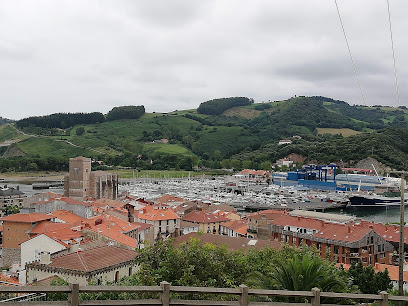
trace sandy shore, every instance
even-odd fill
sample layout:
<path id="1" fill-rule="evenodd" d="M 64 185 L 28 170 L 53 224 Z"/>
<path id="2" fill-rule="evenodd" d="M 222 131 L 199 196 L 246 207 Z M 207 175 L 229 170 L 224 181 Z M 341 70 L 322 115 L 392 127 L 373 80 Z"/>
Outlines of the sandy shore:
<path id="1" fill-rule="evenodd" d="M 16 181 L 23 181 L 40 182 L 59 181 L 63 180 L 66 173 L 59 172 L 57 173 L 30 173 L 24 172 L 22 173 L 1 173 L 0 176 L 0 183 L 3 181 L 13 182 Z"/>

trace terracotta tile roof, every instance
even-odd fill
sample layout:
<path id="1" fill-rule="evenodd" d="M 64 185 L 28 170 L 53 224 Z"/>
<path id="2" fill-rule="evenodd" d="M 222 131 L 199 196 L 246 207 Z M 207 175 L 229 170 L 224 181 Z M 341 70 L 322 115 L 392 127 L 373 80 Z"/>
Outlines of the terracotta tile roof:
<path id="1" fill-rule="evenodd" d="M 61 280 L 63 279 L 56 275 L 54 275 L 43 279 L 35 281 L 35 282 L 27 284 L 29 286 L 35 285 L 36 286 L 51 286 L 51 283 L 54 281 L 58 281 L 60 278 Z"/>
<path id="2" fill-rule="evenodd" d="M 260 219 L 273 220 L 278 218 L 283 215 L 287 215 L 286 211 L 280 210 L 262 210 L 264 211 L 260 211 L 248 214 L 245 217 L 249 219 L 249 218 L 254 219 Z"/>
<path id="3" fill-rule="evenodd" d="M 112 215 L 104 214 L 103 215 L 97 216 L 85 220 L 86 224 L 87 223 L 92 227 L 104 227 L 123 232 L 128 232 L 138 228 L 139 224 L 131 223 L 125 220 Z"/>
<path id="4" fill-rule="evenodd" d="M 389 242 L 399 243 L 399 236 L 400 234 L 399 225 L 385 225 L 381 223 L 375 223 L 367 221 L 362 220 L 360 224 L 365 227 L 371 228 L 384 239 Z M 408 227 L 404 227 L 404 233 L 405 243 L 407 243 L 408 231 Z"/>
<path id="5" fill-rule="evenodd" d="M 229 251 L 233 251 L 255 249 L 259 250 L 268 247 L 275 249 L 280 249 L 281 243 L 277 241 L 262 240 L 258 240 L 241 237 L 231 237 L 223 235 L 219 235 L 207 233 L 200 234 L 198 233 L 188 233 L 190 234 L 180 236 L 175 239 L 175 244 L 178 245 L 182 243 L 190 240 L 190 238 L 198 238 L 203 245 L 208 243 L 218 245 L 225 245 Z"/>
<path id="6" fill-rule="evenodd" d="M 130 223 L 126 221 L 116 217 L 112 216 L 103 215 L 89 219 L 88 226 L 86 228 L 96 233 L 98 233 L 110 239 L 118 242 L 122 244 L 133 248 L 137 248 L 137 240 L 125 234 L 125 233 L 140 227 L 139 223 Z"/>
<path id="7" fill-rule="evenodd" d="M 110 266 L 131 261 L 136 257 L 137 252 L 112 246 L 102 246 L 104 247 L 95 248 L 51 258 L 51 262 L 50 267 L 60 268 L 74 270 L 84 272 L 91 272 L 100 269 L 110 267 Z M 40 264 L 38 261 L 33 264 Z"/>
<path id="8" fill-rule="evenodd" d="M 85 222 L 87 219 L 81 217 L 77 215 L 70 211 L 62 210 L 58 210 L 53 212 L 49 215 L 51 215 L 65 222 L 70 224 L 77 225 L 81 224 L 81 222 Z"/>
<path id="9" fill-rule="evenodd" d="M 112 240 L 120 243 L 134 249 L 137 248 L 137 240 L 118 231 L 111 230 L 106 228 L 96 227 L 95 227 L 88 229 L 96 233 L 98 233 Z"/>
<path id="10" fill-rule="evenodd" d="M 315 230 L 319 231 L 326 227 L 327 223 L 321 220 L 319 220 L 311 218 L 302 217 L 298 217 L 287 215 L 283 215 L 278 218 L 268 223 L 278 225 L 283 227 L 286 226 L 292 226 L 302 228 Z"/>
<path id="11" fill-rule="evenodd" d="M 153 225 L 145 223 L 137 222 L 133 222 L 131 223 L 139 226 L 138 231 L 139 232 L 140 232 L 149 228 L 153 226 Z"/>
<path id="12" fill-rule="evenodd" d="M 14 222 L 29 223 L 34 223 L 45 220 L 49 220 L 53 218 L 52 216 L 47 215 L 40 213 L 35 213 L 25 214 L 19 213 L 17 214 L 9 215 L 0 219 L 0 221 Z"/>
<path id="13" fill-rule="evenodd" d="M 122 202 L 123 201 L 114 200 L 103 198 L 102 198 L 93 202 L 92 205 L 95 207 L 101 208 L 110 207 L 115 208 L 119 208 L 123 207 L 126 203 Z"/>
<path id="14" fill-rule="evenodd" d="M 229 219 L 232 219 L 234 215 L 237 216 L 237 215 L 240 216 L 236 213 L 231 211 L 218 211 L 216 210 L 212 212 L 218 216 L 222 216 L 225 217 Z"/>
<path id="15" fill-rule="evenodd" d="M 83 236 L 81 232 L 72 229 L 72 224 L 64 223 L 58 223 L 47 221 L 42 221 L 33 228 L 30 232 L 30 236 L 41 234 L 45 234 L 53 239 L 57 239 L 63 241 L 67 241 L 79 239 Z"/>
<path id="16" fill-rule="evenodd" d="M 248 225 L 245 226 L 237 229 L 234 231 L 237 232 L 237 233 L 242 235 L 245 236 L 247 235 Z"/>
<path id="17" fill-rule="evenodd" d="M 247 228 L 248 224 L 248 221 L 246 220 L 232 220 L 227 222 L 221 225 L 224 227 L 226 227 L 232 230 L 237 231 L 239 229 L 243 228 Z"/>
<path id="18" fill-rule="evenodd" d="M 38 234 L 28 239 L 21 243 L 18 244 L 20 245 L 28 241 L 38 237 L 41 235 L 44 235 L 51 239 L 67 248 L 71 246 L 62 241 L 53 237 L 50 235 L 43 233 L 42 234 Z"/>
<path id="19" fill-rule="evenodd" d="M 0 281 L 3 282 L 7 282 L 5 283 L 0 283 L 0 286 L 13 286 L 13 284 L 18 286 L 22 286 L 21 285 L 16 277 L 7 276 L 2 273 L 0 273 Z M 10 284 L 5 284 L 8 283 Z"/>
<path id="20" fill-rule="evenodd" d="M 372 229 L 357 225 L 350 225 L 333 223 L 329 223 L 322 229 L 317 233 L 312 236 L 316 237 L 346 242 L 354 242 L 358 241 L 368 234 Z"/>
<path id="21" fill-rule="evenodd" d="M 138 217 L 140 219 L 154 221 L 159 221 L 177 219 L 179 218 L 177 214 L 170 208 L 166 208 L 160 209 L 154 208 L 147 211 L 144 210 L 139 212 Z"/>
<path id="22" fill-rule="evenodd" d="M 181 219 L 185 221 L 197 223 L 207 223 L 222 222 L 226 222 L 231 220 L 223 216 L 218 216 L 215 214 L 205 211 L 197 211 L 197 210 L 188 214 Z"/>
<path id="23" fill-rule="evenodd" d="M 243 174 L 262 175 L 260 176 L 265 175 L 269 175 L 269 171 L 259 170 L 245 169 L 240 172 L 242 174 Z"/>
<path id="24" fill-rule="evenodd" d="M 391 280 L 394 281 L 398 282 L 399 278 L 399 268 L 398 266 L 383 264 L 376 263 L 374 267 L 373 267 L 376 272 L 384 272 L 386 268 L 387 269 Z M 408 271 L 404 271 L 403 274 L 403 278 L 404 282 L 408 282 Z"/>

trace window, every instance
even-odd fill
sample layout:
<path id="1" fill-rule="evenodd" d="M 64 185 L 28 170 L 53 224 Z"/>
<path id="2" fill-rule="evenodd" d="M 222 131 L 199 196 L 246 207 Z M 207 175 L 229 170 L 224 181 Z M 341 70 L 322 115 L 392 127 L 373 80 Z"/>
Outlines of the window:
<path id="1" fill-rule="evenodd" d="M 74 174 L 78 174 L 79 172 L 79 168 L 74 168 Z"/>

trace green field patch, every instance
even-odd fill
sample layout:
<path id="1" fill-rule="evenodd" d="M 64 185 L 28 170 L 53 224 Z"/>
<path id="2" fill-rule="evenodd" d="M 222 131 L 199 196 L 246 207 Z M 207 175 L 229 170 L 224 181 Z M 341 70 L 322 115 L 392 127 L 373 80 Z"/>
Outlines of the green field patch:
<path id="1" fill-rule="evenodd" d="M 339 134 L 345 137 L 351 136 L 353 135 L 360 134 L 361 132 L 346 128 L 339 129 L 333 128 L 317 128 L 318 134 L 331 134 L 336 135 L 334 134 Z"/>
<path id="2" fill-rule="evenodd" d="M 161 143 L 146 143 L 143 147 L 147 150 L 151 150 L 160 153 L 170 154 L 185 155 L 193 156 L 194 154 L 186 148 L 182 146 L 177 144 Z"/>
<path id="3" fill-rule="evenodd" d="M 222 115 L 227 116 L 234 117 L 234 116 L 243 118 L 248 119 L 252 119 L 257 117 L 263 112 L 254 109 L 250 109 L 241 107 L 235 107 L 225 111 Z"/>
<path id="4" fill-rule="evenodd" d="M 7 140 L 21 140 L 29 137 L 18 132 L 15 128 L 10 125 L 6 124 L 0 126 L 0 142 L 3 142 Z"/>
<path id="5" fill-rule="evenodd" d="M 388 124 L 394 121 L 394 120 L 396 116 L 394 115 L 389 115 L 391 116 L 386 116 L 386 117 L 381 119 L 384 123 Z"/>
<path id="6" fill-rule="evenodd" d="M 66 143 L 67 142 L 54 140 L 50 138 L 40 137 L 33 137 L 20 142 L 17 145 L 23 152 L 29 156 L 62 156 L 73 157 L 82 155 L 83 156 L 92 156 L 98 154 L 90 150 L 85 149 L 81 147 L 75 147 Z"/>

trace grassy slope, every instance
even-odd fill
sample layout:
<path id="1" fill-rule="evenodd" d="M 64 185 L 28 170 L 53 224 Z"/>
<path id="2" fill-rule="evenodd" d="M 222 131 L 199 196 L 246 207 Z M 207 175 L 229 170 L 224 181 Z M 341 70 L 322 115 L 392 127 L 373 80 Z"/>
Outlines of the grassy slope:
<path id="1" fill-rule="evenodd" d="M 346 128 L 341 129 L 329 128 L 317 128 L 318 134 L 331 134 L 335 135 L 336 134 L 340 134 L 346 137 L 354 135 L 361 133 L 361 132 Z"/>
<path id="2" fill-rule="evenodd" d="M 178 144 L 172 144 L 166 143 L 168 144 L 162 143 L 152 143 L 150 144 L 146 144 L 144 145 L 144 149 L 150 151 L 154 151 L 158 153 L 174 154 L 181 155 L 191 155 L 189 156 L 195 155 L 190 151 L 186 148 Z"/>
<path id="3" fill-rule="evenodd" d="M 72 157 L 81 155 L 86 156 L 92 156 L 96 154 L 95 152 L 81 148 L 75 147 L 61 141 L 57 141 L 50 138 L 40 137 L 33 137 L 17 143 L 18 147 L 25 153 L 30 156 L 37 156 L 35 155 L 44 156 L 63 156 Z"/>
<path id="4" fill-rule="evenodd" d="M 27 138 L 27 136 L 25 136 L 22 134 L 17 132 L 16 129 L 9 125 L 0 125 L 0 142 L 2 142 L 6 140 L 19 140 Z"/>

